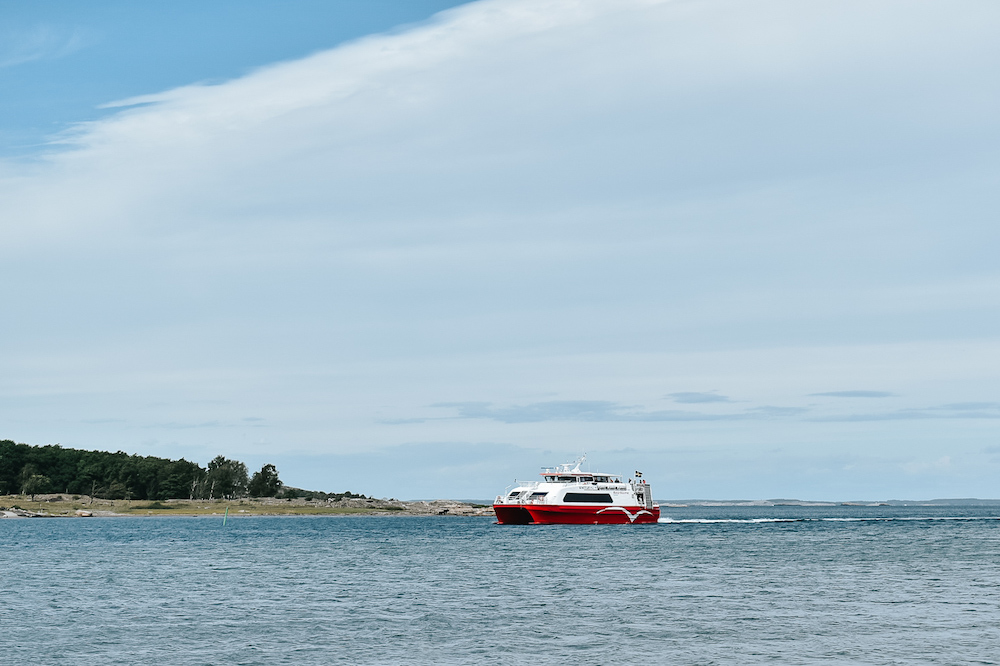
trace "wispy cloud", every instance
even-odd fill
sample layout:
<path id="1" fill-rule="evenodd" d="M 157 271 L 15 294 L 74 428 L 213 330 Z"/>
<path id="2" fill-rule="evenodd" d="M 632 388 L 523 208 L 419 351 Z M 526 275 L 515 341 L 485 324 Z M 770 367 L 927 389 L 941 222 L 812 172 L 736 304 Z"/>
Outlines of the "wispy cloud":
<path id="1" fill-rule="evenodd" d="M 144 427 L 148 428 L 170 430 L 181 430 L 207 428 L 212 428 L 227 427 L 219 421 L 189 422 L 180 422 L 174 421 L 172 422 L 151 424 Z"/>
<path id="2" fill-rule="evenodd" d="M 949 456 L 943 456 L 935 460 L 929 461 L 912 461 L 905 463 L 901 466 L 906 473 L 913 474 L 919 474 L 931 472 L 938 472 L 947 470 L 952 467 L 952 458 Z"/>
<path id="3" fill-rule="evenodd" d="M 619 421 L 701 420 L 713 420 L 717 417 L 679 410 L 655 411 L 646 411 L 608 401 L 547 401 L 503 407 L 498 407 L 488 403 L 442 403 L 435 406 L 455 408 L 458 413 L 457 418 L 468 419 L 486 419 L 509 423 L 527 423 L 549 421 L 592 421 L 596 422 Z"/>
<path id="4" fill-rule="evenodd" d="M 808 394 L 811 396 L 849 398 L 879 398 L 894 397 L 895 394 L 883 391 L 863 390 L 848 390 L 846 391 L 837 391 L 816 393 Z"/>
<path id="5" fill-rule="evenodd" d="M 36 61 L 58 59 L 78 51 L 88 45 L 91 40 L 89 34 L 80 29 L 68 29 L 45 25 L 41 25 L 28 30 L 16 31 L 8 30 L 0 36 L 0 69 Z"/>
<path id="6" fill-rule="evenodd" d="M 994 402 L 964 402 L 960 403 L 953 403 L 944 405 L 937 407 L 927 408 L 933 410 L 954 411 L 958 412 L 992 410 L 1000 410 L 1000 403 Z"/>
<path id="7" fill-rule="evenodd" d="M 667 395 L 675 402 L 686 404 L 713 403 L 729 403 L 733 402 L 729 397 L 715 393 L 693 392 L 676 392 Z"/>
<path id="8" fill-rule="evenodd" d="M 181 430 L 207 428 L 268 428 L 266 424 L 262 423 L 266 419 L 250 417 L 241 419 L 237 422 L 217 420 L 203 421 L 192 421 L 188 422 L 178 421 L 155 423 L 143 427 L 147 428 L 161 428 L 165 430 Z"/>
<path id="9" fill-rule="evenodd" d="M 800 415 L 810 411 L 806 408 L 798 407 L 762 406 L 747 409 L 747 413 L 758 415 L 761 417 L 771 417 L 775 418 L 782 417 L 791 417 Z"/>
<path id="10" fill-rule="evenodd" d="M 969 403 L 955 403 L 946 405 L 918 408 L 910 408 L 884 412 L 860 413 L 844 415 L 835 415 L 819 417 L 811 419 L 817 421 L 851 422 L 915 420 L 944 419 L 1000 419 L 1000 403 L 982 402 L 973 402 Z"/>
<path id="11" fill-rule="evenodd" d="M 520 405 L 496 406 L 491 403 L 479 402 L 437 403 L 431 407 L 456 410 L 455 415 L 433 418 L 421 418 L 382 420 L 381 423 L 396 425 L 418 423 L 437 420 L 476 419 L 491 420 L 510 424 L 558 421 L 609 422 L 646 422 L 723 421 L 788 417 L 800 414 L 808 410 L 797 408 L 763 406 L 737 412 L 723 413 L 710 413 L 682 410 L 651 410 L 609 401 L 545 401 Z"/>

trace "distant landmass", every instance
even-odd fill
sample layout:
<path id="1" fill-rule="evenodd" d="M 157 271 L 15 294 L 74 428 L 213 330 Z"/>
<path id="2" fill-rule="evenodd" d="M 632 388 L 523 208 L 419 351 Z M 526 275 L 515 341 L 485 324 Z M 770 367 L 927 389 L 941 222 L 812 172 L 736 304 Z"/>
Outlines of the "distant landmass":
<path id="1" fill-rule="evenodd" d="M 941 506 L 1000 506 L 1000 499 L 960 498 L 943 498 L 924 500 L 902 500 L 894 499 L 878 501 L 874 500 L 830 501 L 814 501 L 782 498 L 780 499 L 750 500 L 721 500 L 697 499 L 655 500 L 663 506 L 780 506 Z"/>

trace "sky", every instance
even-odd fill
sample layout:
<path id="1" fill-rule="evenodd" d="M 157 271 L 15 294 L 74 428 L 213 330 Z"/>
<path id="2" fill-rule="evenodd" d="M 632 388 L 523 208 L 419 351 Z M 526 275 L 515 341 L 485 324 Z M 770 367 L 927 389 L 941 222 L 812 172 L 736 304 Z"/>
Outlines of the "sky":
<path id="1" fill-rule="evenodd" d="M 1000 77 L 1000 5 L 984 0 L 939 3 L 886 0 L 547 0 L 274 2 L 258 1 L 156 5 L 107 1 L 0 4 L 0 439 L 196 460 L 233 456 L 254 469 L 271 462 L 290 486 L 402 498 L 492 498 L 512 482 L 585 453 L 593 470 L 644 474 L 658 498 L 859 500 L 1000 497 Z"/>

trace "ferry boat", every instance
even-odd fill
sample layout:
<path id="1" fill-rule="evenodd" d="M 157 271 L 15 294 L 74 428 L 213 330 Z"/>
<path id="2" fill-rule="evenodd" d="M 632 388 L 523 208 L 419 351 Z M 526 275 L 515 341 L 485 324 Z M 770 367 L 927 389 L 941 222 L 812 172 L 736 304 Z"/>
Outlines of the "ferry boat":
<path id="1" fill-rule="evenodd" d="M 611 524 L 656 523 L 660 516 L 660 507 L 653 502 L 651 486 L 644 481 L 640 472 L 636 472 L 635 477 L 623 483 L 621 475 L 580 471 L 585 456 L 574 462 L 544 469 L 541 473 L 543 481 L 516 483 L 503 494 L 497 497 L 493 505 L 499 524 Z"/>

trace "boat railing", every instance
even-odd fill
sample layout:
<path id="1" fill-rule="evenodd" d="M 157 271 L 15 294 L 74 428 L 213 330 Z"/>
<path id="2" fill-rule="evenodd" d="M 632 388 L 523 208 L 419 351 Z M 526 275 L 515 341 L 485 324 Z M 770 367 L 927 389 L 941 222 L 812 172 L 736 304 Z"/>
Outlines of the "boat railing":
<path id="1" fill-rule="evenodd" d="M 539 503 L 539 499 L 529 499 L 532 493 L 540 484 L 537 482 L 515 482 L 513 485 L 508 487 L 503 494 L 496 497 L 495 504 L 510 504 Z M 515 496 L 511 498 L 511 491 L 515 488 L 521 488 L 521 491 Z"/>

